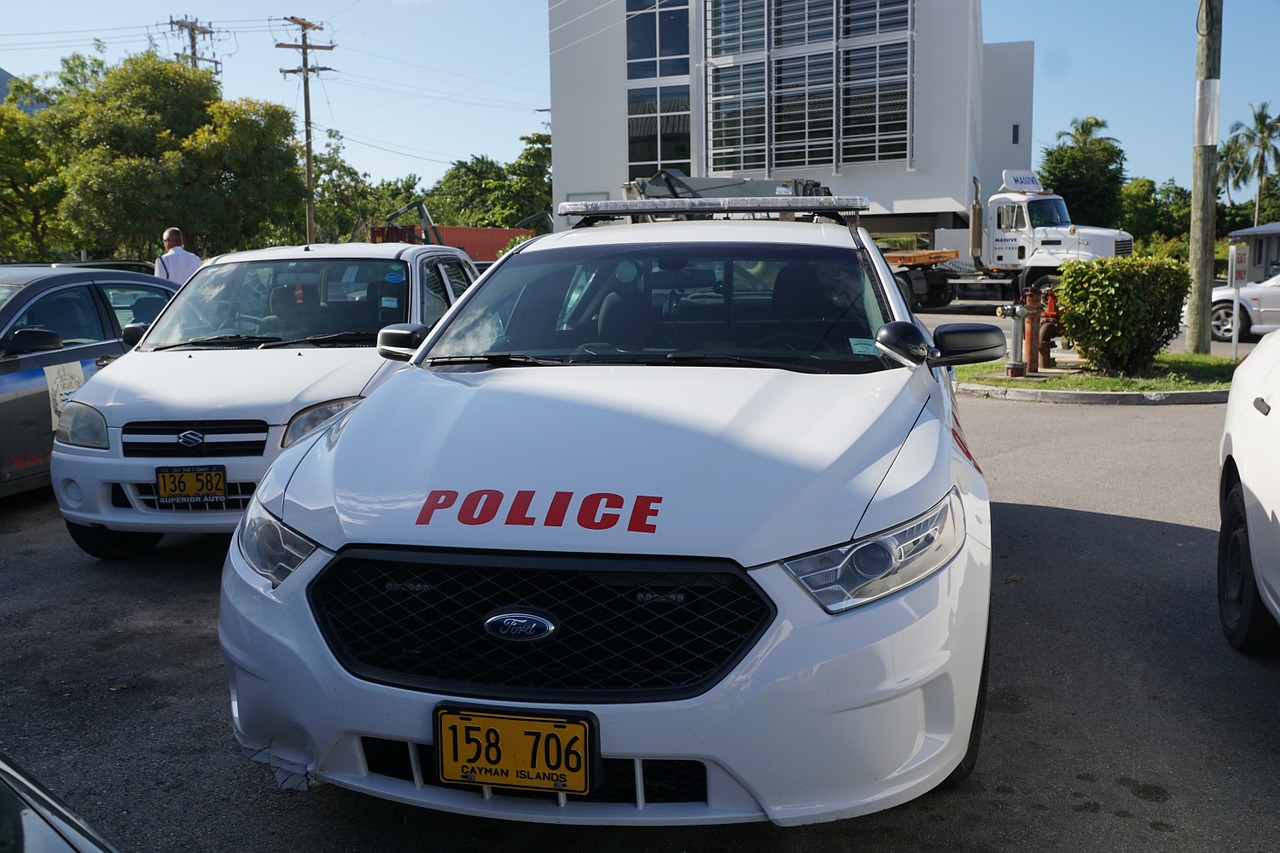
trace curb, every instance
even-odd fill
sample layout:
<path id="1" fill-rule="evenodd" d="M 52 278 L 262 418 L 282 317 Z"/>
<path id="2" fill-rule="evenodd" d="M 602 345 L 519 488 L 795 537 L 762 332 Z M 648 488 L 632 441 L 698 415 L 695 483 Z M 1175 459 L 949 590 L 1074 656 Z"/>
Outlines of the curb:
<path id="1" fill-rule="evenodd" d="M 1166 405 L 1227 403 L 1229 389 L 1219 389 L 1195 391 L 1149 392 L 1099 392 L 1046 390 L 989 386 L 970 383 L 956 383 L 956 391 L 964 395 L 1019 401 L 1054 403 L 1117 405 Z"/>

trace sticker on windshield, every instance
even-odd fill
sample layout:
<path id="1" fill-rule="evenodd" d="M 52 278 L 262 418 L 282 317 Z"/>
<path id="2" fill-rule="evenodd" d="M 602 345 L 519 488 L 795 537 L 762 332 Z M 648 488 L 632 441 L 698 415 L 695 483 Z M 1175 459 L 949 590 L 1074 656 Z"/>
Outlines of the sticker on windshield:
<path id="1" fill-rule="evenodd" d="M 395 284 L 401 283 L 405 279 L 400 273 L 392 272 L 385 275 L 385 281 Z"/>
<path id="2" fill-rule="evenodd" d="M 862 338 L 848 338 L 852 354 L 859 355 L 878 356 L 880 353 L 875 343 L 874 339 Z"/>

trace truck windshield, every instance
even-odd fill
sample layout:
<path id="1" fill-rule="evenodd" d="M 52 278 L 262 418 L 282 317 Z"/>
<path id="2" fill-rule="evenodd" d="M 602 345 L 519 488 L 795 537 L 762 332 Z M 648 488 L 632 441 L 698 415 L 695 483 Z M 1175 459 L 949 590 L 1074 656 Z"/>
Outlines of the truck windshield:
<path id="1" fill-rule="evenodd" d="M 409 316 L 409 270 L 403 261 L 349 259 L 295 260 L 275 259 L 267 261 L 248 261 L 205 265 L 177 294 L 167 310 L 157 319 L 144 341 L 144 346 L 170 348 L 194 341 L 221 346 L 257 346 L 265 341 L 303 339 L 315 336 L 333 336 L 337 333 L 366 333 L 369 339 L 357 342 L 350 334 L 325 339 L 347 345 L 373 346 L 377 331 L 387 324 L 405 322 Z"/>
<path id="2" fill-rule="evenodd" d="M 1064 200 L 1060 198 L 1049 198 L 1032 200 L 1028 202 L 1029 219 L 1032 227 L 1045 227 L 1068 226 L 1071 222 Z"/>
<path id="3" fill-rule="evenodd" d="M 770 366 L 838 372 L 865 372 L 885 368 L 874 341 L 875 332 L 891 314 L 867 260 L 853 251 L 804 246 L 719 243 L 680 243 L 527 251 L 507 260 L 478 285 L 422 359 L 423 365 L 439 367 L 499 355 L 520 354 L 523 363 L 713 364 L 727 366 Z"/>

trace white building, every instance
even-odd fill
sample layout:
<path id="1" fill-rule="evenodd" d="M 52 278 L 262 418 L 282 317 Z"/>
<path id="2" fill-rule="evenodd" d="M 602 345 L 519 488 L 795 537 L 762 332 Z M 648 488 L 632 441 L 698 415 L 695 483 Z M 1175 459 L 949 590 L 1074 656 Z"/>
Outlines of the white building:
<path id="1" fill-rule="evenodd" d="M 556 201 L 619 198 L 625 180 L 652 177 L 662 167 L 691 175 L 762 180 L 814 179 L 837 193 L 869 196 L 874 217 L 863 220 L 878 232 L 924 232 L 939 227 L 964 227 L 977 178 L 985 197 L 998 188 L 1002 168 L 1031 169 L 1033 43 L 983 44 L 980 0 L 549 0 L 554 195 Z"/>

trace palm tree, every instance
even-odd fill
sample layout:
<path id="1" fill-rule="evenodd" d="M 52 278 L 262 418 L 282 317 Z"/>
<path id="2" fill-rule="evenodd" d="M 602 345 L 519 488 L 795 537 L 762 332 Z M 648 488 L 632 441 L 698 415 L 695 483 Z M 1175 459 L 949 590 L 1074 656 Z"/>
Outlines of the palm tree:
<path id="1" fill-rule="evenodd" d="M 1227 206 L 1234 206 L 1234 202 L 1231 196 L 1231 189 L 1240 189 L 1244 184 L 1241 178 L 1241 173 L 1244 169 L 1247 155 L 1241 140 L 1237 137 L 1233 136 L 1222 142 L 1219 147 L 1217 168 L 1219 189 L 1226 194 Z"/>
<path id="2" fill-rule="evenodd" d="M 1084 148 L 1095 142 L 1108 142 L 1113 144 L 1117 142 L 1114 138 L 1097 136 L 1097 131 L 1104 129 L 1108 126 L 1106 121 L 1095 116 L 1087 116 L 1083 118 L 1078 117 L 1071 119 L 1071 131 L 1059 131 L 1055 137 L 1059 140 L 1068 139 L 1075 147 Z"/>
<path id="3" fill-rule="evenodd" d="M 1257 108 L 1250 104 L 1252 124 L 1235 121 L 1230 129 L 1232 138 L 1238 140 L 1245 153 L 1243 164 L 1237 175 L 1242 184 L 1256 179 L 1258 183 L 1255 195 L 1255 228 L 1259 223 L 1261 194 L 1271 173 L 1280 162 L 1280 116 L 1273 117 L 1269 113 L 1269 102 L 1262 102 Z"/>

